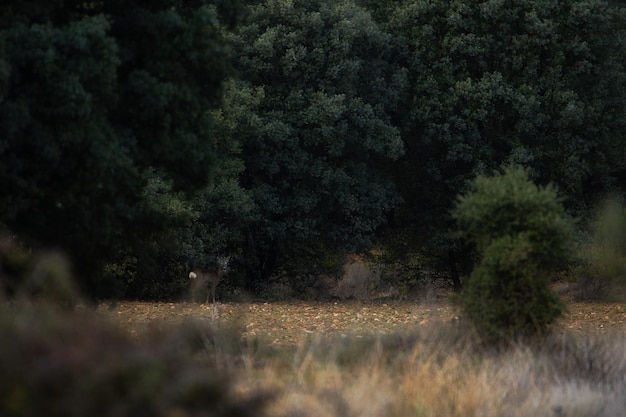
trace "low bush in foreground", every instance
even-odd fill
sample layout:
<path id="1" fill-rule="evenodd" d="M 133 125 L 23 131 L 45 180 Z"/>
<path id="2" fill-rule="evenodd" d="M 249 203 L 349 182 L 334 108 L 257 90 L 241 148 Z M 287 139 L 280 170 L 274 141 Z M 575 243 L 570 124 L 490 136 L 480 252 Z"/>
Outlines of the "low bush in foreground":
<path id="1" fill-rule="evenodd" d="M 159 332 L 140 341 L 130 339 L 128 335 L 93 313 L 82 309 L 74 313 L 63 312 L 42 304 L 38 306 L 17 305 L 0 307 L 0 415 L 7 417 L 85 417 L 156 417 L 160 416 L 175 417 L 193 416 L 238 417 L 263 415 L 262 410 L 267 397 L 261 394 L 235 395 L 228 377 L 204 356 L 199 356 L 191 340 L 204 340 L 196 334 L 187 335 L 183 332 Z"/>

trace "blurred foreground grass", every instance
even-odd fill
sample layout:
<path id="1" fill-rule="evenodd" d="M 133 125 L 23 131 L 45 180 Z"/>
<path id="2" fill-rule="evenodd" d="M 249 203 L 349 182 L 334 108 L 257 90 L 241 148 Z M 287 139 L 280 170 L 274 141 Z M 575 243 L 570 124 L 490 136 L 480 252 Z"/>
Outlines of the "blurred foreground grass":
<path id="1" fill-rule="evenodd" d="M 198 354 L 199 339 L 209 334 L 191 326 L 180 326 L 176 329 L 154 330 L 140 339 L 133 338 L 118 325 L 89 309 L 78 307 L 73 312 L 42 301 L 21 301 L 0 303 L 0 415 L 4 417 L 79 416 L 151 417 L 218 416 L 222 417 L 259 416 L 269 396 L 260 392 L 244 394 L 234 393 L 230 375 L 217 369 L 202 354 Z"/>
<path id="2" fill-rule="evenodd" d="M 348 306 L 292 303 L 277 311 L 270 304 L 211 307 L 207 305 L 127 303 L 92 310 L 81 306 L 69 311 L 35 303 L 5 303 L 0 310 L 0 416 L 265 416 L 486 416 L 623 416 L 626 409 L 626 345 L 623 325 L 578 329 L 575 312 L 552 333 L 541 340 L 511 345 L 508 349 L 495 349 L 483 345 L 471 328 L 446 303 L 420 307 L 401 304 L 352 304 Z M 297 331 L 299 336 L 277 342 L 276 333 L 282 330 Z M 394 312 L 407 314 L 411 318 L 386 317 Z M 263 307 L 272 318 L 259 315 Z M 602 321 L 606 315 L 601 310 L 596 319 Z"/>

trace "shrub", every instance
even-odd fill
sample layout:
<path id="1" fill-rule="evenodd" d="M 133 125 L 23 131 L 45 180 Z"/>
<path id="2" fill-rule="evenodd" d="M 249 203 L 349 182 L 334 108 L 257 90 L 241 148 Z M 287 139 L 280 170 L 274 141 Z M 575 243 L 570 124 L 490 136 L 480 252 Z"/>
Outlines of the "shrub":
<path id="1" fill-rule="evenodd" d="M 601 205 L 595 220 L 591 223 L 589 243 L 581 248 L 580 255 L 580 263 L 574 271 L 574 275 L 578 281 L 579 295 L 580 299 L 603 299 L 624 297 L 626 290 L 626 213 L 622 204 L 614 200 L 608 200 Z"/>
<path id="2" fill-rule="evenodd" d="M 480 254 L 480 262 L 474 269 L 462 297 L 462 303 L 465 314 L 485 337 L 497 339 L 517 337 L 541 333 L 561 314 L 562 306 L 557 296 L 551 292 L 549 285 L 550 272 L 566 266 L 572 253 L 573 227 L 552 187 L 538 187 L 529 180 L 526 171 L 520 168 L 507 168 L 502 173 L 491 177 L 478 176 L 473 183 L 473 191 L 460 199 L 453 213 L 461 234 L 475 244 Z"/>
<path id="3" fill-rule="evenodd" d="M 119 417 L 164 416 L 262 416 L 266 396 L 258 394 L 239 394 L 234 392 L 226 375 L 200 355 L 194 355 L 193 346 L 184 346 L 189 337 L 175 333 L 164 333 L 142 341 L 131 340 L 128 336 L 93 313 L 84 309 L 70 313 L 41 304 L 29 307 L 6 307 L 0 309 L 0 339 L 6 342 L 0 344 L 0 415 L 8 417 L 63 416 Z"/>
<path id="4" fill-rule="evenodd" d="M 549 276 L 543 271 L 539 270 L 537 264 L 531 260 L 532 246 L 526 236 L 520 235 L 516 237 L 505 236 L 495 241 L 484 250 L 481 262 L 474 270 L 463 296 L 463 307 L 466 314 L 472 321 L 480 333 L 489 337 L 504 337 L 509 338 L 544 332 L 550 323 L 560 316 L 563 305 L 557 296 L 549 288 Z"/>

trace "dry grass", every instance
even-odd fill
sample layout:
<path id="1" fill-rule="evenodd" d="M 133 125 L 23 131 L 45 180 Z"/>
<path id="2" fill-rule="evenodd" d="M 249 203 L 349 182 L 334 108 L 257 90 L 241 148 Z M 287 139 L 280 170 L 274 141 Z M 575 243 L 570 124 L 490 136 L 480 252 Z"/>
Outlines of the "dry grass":
<path id="1" fill-rule="evenodd" d="M 271 415 L 330 416 L 483 416 L 533 417 L 538 416 L 622 416 L 626 407 L 624 373 L 624 337 L 603 335 L 597 340 L 567 339 L 563 336 L 554 337 L 548 343 L 561 345 L 559 349 L 549 350 L 545 347 L 532 348 L 521 346 L 499 353 L 474 350 L 477 346 L 467 349 L 460 345 L 444 345 L 428 339 L 416 341 L 405 351 L 386 350 L 375 342 L 359 364 L 341 367 L 335 357 L 323 356 L 309 363 L 304 371 L 298 366 L 268 375 L 253 382 L 262 386 L 272 385 L 280 394 Z"/>
<path id="2" fill-rule="evenodd" d="M 486 417 L 495 416 L 527 417 L 623 416 L 626 409 L 626 334 L 624 305 L 569 303 L 567 314 L 552 334 L 540 342 L 519 344 L 504 350 L 496 350 L 482 345 L 453 305 L 444 302 L 433 304 L 390 303 L 386 304 L 349 303 L 286 303 L 208 306 L 185 304 L 122 304 L 107 312 L 138 336 L 144 329 L 165 322 L 178 324 L 194 319 L 207 326 L 226 326 L 233 331 L 228 336 L 214 331 L 204 338 L 203 354 L 236 376 L 238 390 L 245 393 L 268 389 L 277 394 L 268 411 L 272 416 L 409 416 Z"/>
<path id="3" fill-rule="evenodd" d="M 546 345 L 537 347 L 519 346 L 505 352 L 489 352 L 473 346 L 445 342 L 452 335 L 421 335 L 422 339 L 407 340 L 408 346 L 401 348 L 394 344 L 387 346 L 384 338 L 372 339 L 369 347 L 360 352 L 350 351 L 360 359 L 347 364 L 340 357 L 341 349 L 348 349 L 349 341 L 326 352 L 322 346 L 311 343 L 303 361 L 295 354 L 291 366 L 269 364 L 254 378 L 246 377 L 240 382 L 247 387 L 270 387 L 279 394 L 272 406 L 270 415 L 295 416 L 494 416 L 528 417 L 541 416 L 621 416 L 626 408 L 624 375 L 625 370 L 624 337 L 603 335 L 596 339 L 570 338 L 562 335 L 550 338 Z"/>

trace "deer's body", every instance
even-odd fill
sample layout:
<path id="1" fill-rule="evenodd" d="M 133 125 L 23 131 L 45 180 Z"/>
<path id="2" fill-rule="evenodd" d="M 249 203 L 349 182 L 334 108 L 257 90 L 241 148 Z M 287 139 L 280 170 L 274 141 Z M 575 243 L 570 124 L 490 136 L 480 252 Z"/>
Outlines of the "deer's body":
<path id="1" fill-rule="evenodd" d="M 228 266 L 229 258 L 218 258 L 218 266 L 217 270 L 213 271 L 197 268 L 193 270 L 188 274 L 191 281 L 191 290 L 192 302 L 195 302 L 195 293 L 204 288 L 207 288 L 207 294 L 206 303 L 208 303 L 211 295 L 213 299 L 213 304 L 215 304 L 215 294 L 217 285 L 221 280 L 224 274 L 228 273 Z"/>

